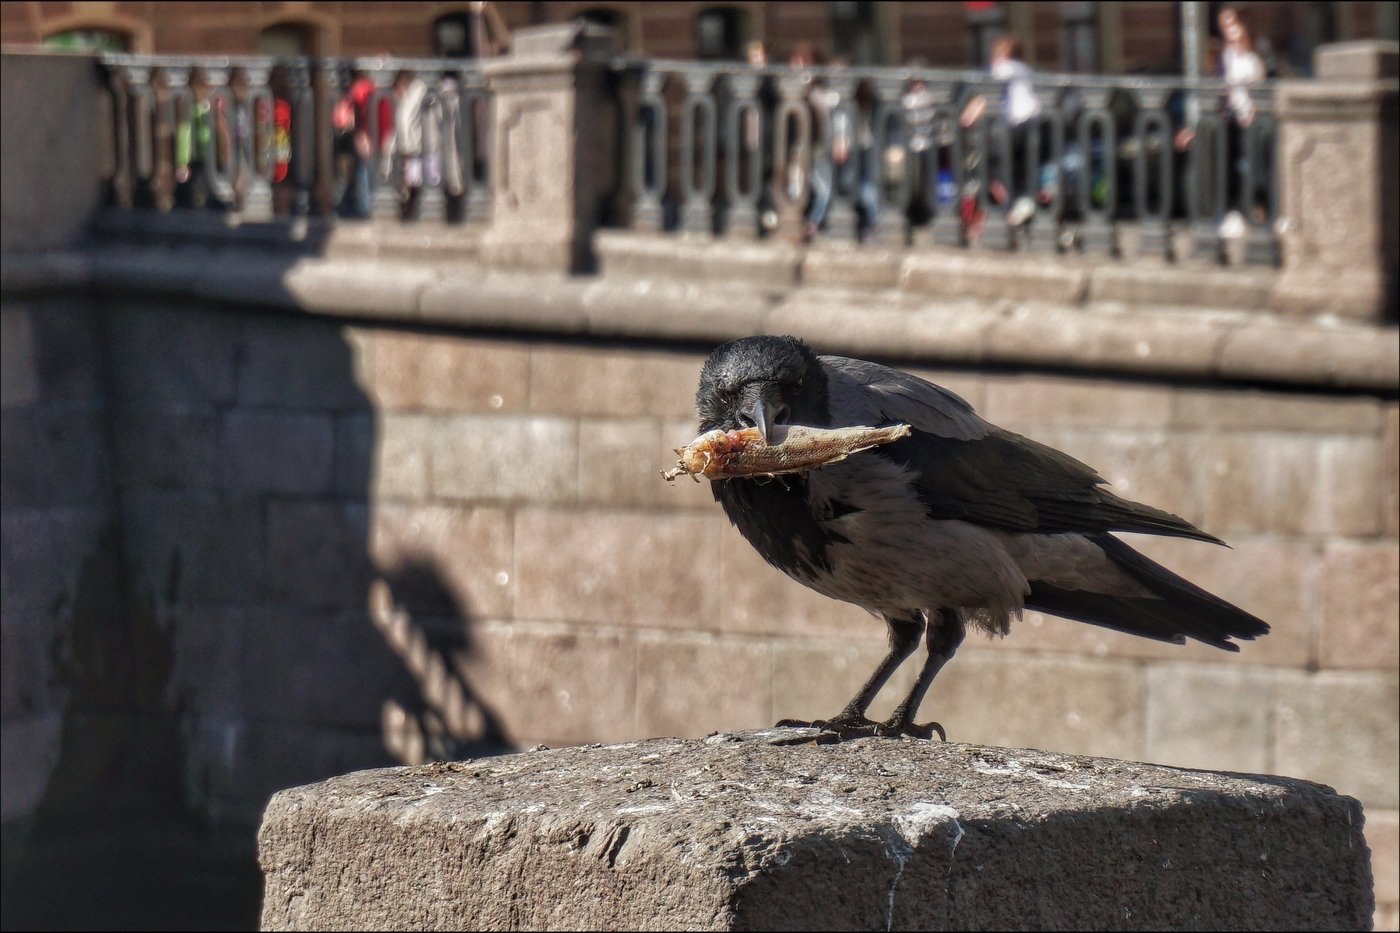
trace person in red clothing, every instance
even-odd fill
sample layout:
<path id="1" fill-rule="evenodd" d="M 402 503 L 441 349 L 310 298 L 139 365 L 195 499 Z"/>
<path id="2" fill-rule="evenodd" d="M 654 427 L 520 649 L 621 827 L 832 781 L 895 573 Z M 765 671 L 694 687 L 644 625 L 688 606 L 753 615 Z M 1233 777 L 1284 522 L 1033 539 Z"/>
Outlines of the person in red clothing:
<path id="1" fill-rule="evenodd" d="M 348 218 L 367 218 L 371 212 L 371 162 L 376 148 L 370 134 L 369 109 L 376 84 L 363 70 L 356 72 L 346 93 L 336 105 L 332 116 L 338 139 L 345 140 L 343 152 L 351 161 L 348 182 L 338 208 L 338 214 Z M 383 111 L 388 101 L 382 101 L 379 123 L 381 137 L 387 125 L 392 131 L 392 118 L 386 119 Z"/>

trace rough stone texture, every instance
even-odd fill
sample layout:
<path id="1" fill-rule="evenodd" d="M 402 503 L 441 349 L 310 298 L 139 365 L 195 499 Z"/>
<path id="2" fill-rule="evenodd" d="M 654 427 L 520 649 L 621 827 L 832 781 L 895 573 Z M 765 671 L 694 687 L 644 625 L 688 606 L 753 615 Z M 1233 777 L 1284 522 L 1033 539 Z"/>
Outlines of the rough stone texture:
<path id="1" fill-rule="evenodd" d="M 6 49 L 0 60 L 0 85 L 33 89 L 33 93 L 8 93 L 0 96 L 0 138 L 4 139 L 0 170 L 0 232 L 5 248 L 32 251 L 74 243 L 84 236 L 102 197 L 102 164 L 111 120 L 102 118 L 98 71 L 92 55 L 57 54 Z"/>
<path id="2" fill-rule="evenodd" d="M 777 744 L 816 735 L 812 731 L 773 730 L 521 754 L 492 760 L 356 773 L 276 794 L 265 813 L 258 841 L 266 882 L 263 929 L 1354 929 L 1369 926 L 1372 910 L 1370 854 L 1361 835 L 1361 805 L 1324 787 L 1286 778 L 1179 770 L 1126 762 L 954 744 L 875 739 L 830 746 Z"/>
<path id="3" fill-rule="evenodd" d="M 1393 170 L 1397 154 L 1397 89 L 1393 74 L 1397 54 L 1395 41 L 1350 44 L 1319 56 L 1318 73 L 1332 72 L 1326 81 L 1282 81 L 1275 104 L 1280 126 L 1279 152 L 1281 205 L 1288 222 L 1283 241 L 1284 268 L 1275 291 L 1273 306 L 1293 310 L 1323 311 L 1378 320 L 1395 320 L 1400 258 L 1400 238 L 1395 232 L 1400 216 L 1400 185 Z M 1356 185 L 1356 178 L 1374 179 L 1374 184 Z"/>

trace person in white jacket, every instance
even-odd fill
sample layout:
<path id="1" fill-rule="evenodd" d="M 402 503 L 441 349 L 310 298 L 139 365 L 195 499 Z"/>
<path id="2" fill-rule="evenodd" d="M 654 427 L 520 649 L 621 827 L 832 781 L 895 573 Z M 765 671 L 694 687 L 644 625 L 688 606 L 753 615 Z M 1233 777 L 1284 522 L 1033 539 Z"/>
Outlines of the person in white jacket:
<path id="1" fill-rule="evenodd" d="M 424 135 L 424 104 L 428 89 L 426 83 L 412 72 L 405 69 L 397 74 L 393 86 L 394 102 L 394 131 L 387 146 L 383 163 L 383 177 L 385 182 L 391 181 L 397 169 L 401 219 L 408 220 L 416 218 L 421 191 L 424 181 L 423 149 Z"/>

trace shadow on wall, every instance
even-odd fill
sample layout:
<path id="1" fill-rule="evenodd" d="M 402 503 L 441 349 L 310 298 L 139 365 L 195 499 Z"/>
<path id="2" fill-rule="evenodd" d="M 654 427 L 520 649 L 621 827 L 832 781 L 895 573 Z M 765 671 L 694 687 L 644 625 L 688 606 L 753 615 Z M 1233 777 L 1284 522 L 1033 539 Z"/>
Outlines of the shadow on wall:
<path id="1" fill-rule="evenodd" d="M 343 327 L 332 321 L 108 296 L 89 311 L 96 365 L 105 369 L 101 470 L 113 520 L 91 544 L 75 585 L 45 599 L 57 636 L 51 650 L 62 718 L 57 757 L 36 807 L 4 827 L 4 928 L 250 929 L 258 923 L 262 882 L 255 860 L 255 834 L 263 806 L 273 791 L 360 768 L 485 755 L 509 750 L 495 717 L 459 673 L 471 651 L 471 609 L 450 588 L 431 556 L 407 550 L 381 569 L 372 554 L 376 515 L 371 488 L 379 432 L 372 403 L 356 383 L 355 353 Z M 6 442 L 4 470 L 21 455 L 47 470 L 42 453 Z M 42 333 L 46 312 L 37 303 L 29 312 Z"/>

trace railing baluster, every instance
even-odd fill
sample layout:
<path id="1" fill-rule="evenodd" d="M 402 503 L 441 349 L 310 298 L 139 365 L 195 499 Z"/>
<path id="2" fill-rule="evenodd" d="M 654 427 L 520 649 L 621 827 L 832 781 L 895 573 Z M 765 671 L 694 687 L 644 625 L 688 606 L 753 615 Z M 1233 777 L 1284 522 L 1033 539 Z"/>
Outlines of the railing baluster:
<path id="1" fill-rule="evenodd" d="M 169 210 L 175 206 L 175 198 L 178 181 L 176 177 L 178 137 L 182 113 L 188 120 L 192 104 L 192 94 L 190 88 L 190 68 L 182 65 L 166 65 L 160 69 L 163 94 L 158 95 L 157 170 L 158 209 Z"/>
<path id="2" fill-rule="evenodd" d="M 315 175 L 316 119 L 311 79 L 311 62 L 303 59 L 287 65 L 286 72 L 288 100 L 291 109 L 290 120 L 290 157 L 288 182 L 292 187 L 292 213 L 301 217 L 311 212 L 311 193 Z"/>
<path id="3" fill-rule="evenodd" d="M 489 218 L 493 204 L 491 193 L 492 176 L 491 111 L 493 105 L 480 72 L 473 69 L 464 71 L 461 76 L 460 122 L 464 133 L 460 156 L 463 161 L 463 177 L 466 199 L 466 217 L 471 220 L 483 220 Z"/>
<path id="4" fill-rule="evenodd" d="M 1002 106 L 1001 87 L 997 84 L 978 88 L 986 103 L 984 111 L 972 128 L 973 150 L 978 153 L 976 176 L 978 180 L 977 200 L 982 216 L 982 230 L 975 242 L 978 248 L 1001 251 L 1011 250 L 1013 243 L 1013 232 L 1006 218 L 1014 185 L 1012 162 L 1011 133 Z M 1005 192 L 1000 203 L 993 195 L 993 186 L 998 183 L 1003 186 Z"/>
<path id="5" fill-rule="evenodd" d="M 810 187 L 811 155 L 811 115 L 804 97 L 810 77 L 805 71 L 781 75 L 777 80 L 778 101 L 774 112 L 773 155 L 773 177 L 770 184 L 771 196 L 777 216 L 775 235 L 788 240 L 797 240 L 801 235 L 804 221 L 803 212 Z"/>
<path id="6" fill-rule="evenodd" d="M 1117 142 L 1113 117 L 1108 107 L 1112 89 L 1091 84 L 1082 91 L 1084 108 L 1079 127 L 1079 139 L 1084 161 L 1084 175 L 1079 192 L 1080 225 L 1077 236 L 1079 247 L 1085 253 L 1100 255 L 1113 255 L 1117 249 L 1115 218 L 1117 205 Z M 1095 179 L 1096 169 L 1101 172 L 1102 190 L 1098 198 L 1095 191 L 1100 181 Z"/>
<path id="7" fill-rule="evenodd" d="M 243 96 L 241 102 L 235 89 L 235 184 L 242 194 L 241 209 L 244 214 L 257 219 L 264 219 L 272 215 L 272 184 L 275 168 L 272 145 L 275 128 L 274 98 L 268 84 L 271 68 L 270 59 L 246 63 L 242 69 Z"/>
<path id="8" fill-rule="evenodd" d="M 682 106 L 681 133 L 681 201 L 682 229 L 689 233 L 714 233 L 714 199 L 716 188 L 716 110 L 712 91 L 715 76 L 707 72 L 687 71 L 682 75 L 686 96 Z M 697 163 L 700 171 L 698 179 L 696 173 Z"/>
<path id="9" fill-rule="evenodd" d="M 1189 201 L 1194 257 L 1218 264 L 1224 260 L 1224 246 L 1220 231 L 1220 225 L 1225 213 L 1228 187 L 1228 127 L 1221 111 L 1219 93 L 1213 88 L 1196 93 L 1198 115 L 1189 160 Z"/>
<path id="10" fill-rule="evenodd" d="M 875 187 L 874 206 L 877 213 L 869 219 L 871 240 L 885 246 L 904 245 L 907 237 L 909 204 L 913 186 L 911 177 L 913 156 L 908 143 L 908 122 L 901 99 L 904 82 L 902 78 L 885 77 L 873 82 L 874 162 L 871 173 L 871 180 Z M 902 172 L 892 193 L 886 175 L 889 165 L 888 158 L 897 149 L 902 155 Z"/>
<path id="11" fill-rule="evenodd" d="M 728 76 L 730 99 L 727 113 L 725 134 L 727 149 L 724 177 L 724 189 L 728 204 L 727 232 L 730 237 L 749 239 L 757 236 L 759 219 L 758 205 L 762 192 L 762 112 L 757 96 L 761 77 L 756 73 L 739 73 Z M 757 140 L 750 139 L 749 126 L 758 127 Z"/>
<path id="12" fill-rule="evenodd" d="M 233 91 L 230 86 L 231 72 L 228 67 L 204 67 L 204 75 L 210 107 L 209 117 L 211 124 L 205 156 L 205 170 L 211 194 L 218 204 L 231 209 L 235 206 L 234 172 L 233 163 L 235 156 L 232 124 L 234 109 Z"/>
<path id="13" fill-rule="evenodd" d="M 665 81 L 664 72 L 648 67 L 641 75 L 640 90 L 635 123 L 631 137 L 634 156 L 631 160 L 633 197 L 632 225 L 634 229 L 661 232 L 664 222 L 663 200 L 667 184 L 667 120 L 666 105 L 662 92 Z"/>
<path id="14" fill-rule="evenodd" d="M 930 238 L 934 244 L 947 247 L 962 247 L 966 245 L 966 235 L 960 212 L 966 181 L 963 136 L 959 123 L 960 109 L 956 102 L 953 84 L 929 82 L 929 88 L 935 100 L 933 141 L 930 148 L 929 169 L 929 188 L 933 211 Z"/>
<path id="15" fill-rule="evenodd" d="M 1043 104 L 1041 112 L 1031 120 L 1027 129 L 1026 176 L 1026 195 L 1036 201 L 1035 213 L 1025 236 L 1026 249 L 1043 254 L 1054 254 L 1060 251 L 1065 199 L 1064 163 L 1065 157 L 1065 118 L 1055 88 L 1038 88 L 1037 92 Z"/>
<path id="16" fill-rule="evenodd" d="M 1245 130 L 1243 139 L 1245 170 L 1240 209 L 1247 223 L 1244 258 L 1247 264 L 1277 266 L 1281 259 L 1275 228 L 1277 213 L 1278 174 L 1275 162 L 1277 147 L 1277 127 L 1272 111 L 1272 97 L 1254 93 L 1256 108 L 1253 120 Z"/>
<path id="17" fill-rule="evenodd" d="M 1133 166 L 1134 206 L 1139 241 L 1138 252 L 1142 255 L 1166 259 L 1172 254 L 1169 227 L 1173 205 L 1174 182 L 1172 169 L 1173 143 L 1170 122 L 1164 108 L 1167 100 L 1167 89 L 1159 87 L 1148 87 L 1137 91 L 1138 110 L 1134 129 L 1137 145 Z M 1155 156 L 1157 165 L 1154 173 L 1152 162 Z"/>
<path id="18" fill-rule="evenodd" d="M 152 68 L 148 66 L 133 66 L 126 69 L 128 100 L 130 108 L 131 142 L 130 155 L 132 204 L 137 207 L 154 208 L 154 165 L 153 144 L 155 99 L 151 85 Z"/>
<path id="19" fill-rule="evenodd" d="M 858 217 L 855 204 L 858 196 L 859 180 L 858 124 L 859 116 L 856 94 L 859 79 L 847 74 L 840 74 L 829 77 L 829 88 L 837 96 L 830 115 L 832 139 L 825 140 L 824 144 L 833 150 L 831 188 L 827 214 L 826 233 L 831 240 L 844 242 L 855 241 L 858 233 Z M 845 161 L 838 161 L 835 156 L 836 136 L 844 136 Z"/>

